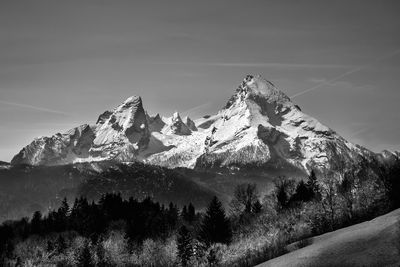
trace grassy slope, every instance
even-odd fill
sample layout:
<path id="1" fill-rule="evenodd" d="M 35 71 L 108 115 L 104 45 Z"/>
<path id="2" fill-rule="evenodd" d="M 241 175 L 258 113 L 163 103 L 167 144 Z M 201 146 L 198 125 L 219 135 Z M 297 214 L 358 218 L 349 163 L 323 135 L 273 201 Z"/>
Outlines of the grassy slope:
<path id="1" fill-rule="evenodd" d="M 400 209 L 397 210 L 369 221 L 311 238 L 310 240 L 311 244 L 305 247 L 258 265 L 259 267 L 300 266 L 399 266 L 400 262 Z M 292 244 L 293 248 L 298 244 Z"/>

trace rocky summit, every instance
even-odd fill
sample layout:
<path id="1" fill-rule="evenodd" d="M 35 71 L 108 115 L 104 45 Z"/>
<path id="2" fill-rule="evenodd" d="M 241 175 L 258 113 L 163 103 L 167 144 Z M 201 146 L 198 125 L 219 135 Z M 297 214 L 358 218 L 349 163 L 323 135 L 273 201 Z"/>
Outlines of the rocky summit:
<path id="1" fill-rule="evenodd" d="M 279 168 L 291 166 L 308 172 L 312 169 L 332 168 L 340 162 L 347 166 L 362 161 L 385 161 L 396 160 L 400 157 L 398 153 L 385 152 L 381 154 L 376 154 L 360 146 L 352 144 L 314 118 L 306 114 L 272 83 L 259 76 L 247 75 L 223 109 L 216 114 L 193 120 L 188 117 L 183 120 L 177 111 L 171 117 L 151 116 L 145 111 L 141 98 L 137 96 L 130 97 L 119 106 L 100 115 L 95 125 L 82 125 L 63 134 L 59 133 L 51 137 L 36 138 L 32 143 L 22 149 L 12 160 L 13 165 L 25 164 L 34 165 L 58 165 L 82 162 L 104 161 L 129 162 L 139 161 L 171 168 L 179 167 L 194 168 L 217 168 L 268 167 Z"/>

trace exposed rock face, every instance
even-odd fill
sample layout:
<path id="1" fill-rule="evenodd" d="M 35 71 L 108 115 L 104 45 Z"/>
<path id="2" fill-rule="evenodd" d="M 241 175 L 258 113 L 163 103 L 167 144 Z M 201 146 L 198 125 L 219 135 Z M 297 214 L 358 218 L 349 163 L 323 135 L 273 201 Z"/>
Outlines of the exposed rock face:
<path id="1" fill-rule="evenodd" d="M 20 153 L 14 157 L 11 164 L 48 165 L 56 165 L 84 161 L 97 161 L 113 159 L 119 161 L 134 161 L 136 156 L 140 150 L 145 149 L 149 141 L 150 135 L 147 117 L 143 108 L 141 97 L 130 97 L 123 103 L 113 110 L 104 112 L 98 119 L 96 125 L 91 126 L 85 125 L 73 129 L 63 134 L 57 134 L 51 137 L 43 137 L 36 139 L 29 145 L 22 149 Z"/>
<path id="2" fill-rule="evenodd" d="M 93 129 L 90 125 L 85 124 L 69 131 L 63 134 L 59 133 L 51 137 L 41 137 L 36 139 L 30 144 L 24 148 L 15 156 L 11 162 L 14 165 L 20 164 L 39 165 L 55 165 L 64 164 L 68 162 L 71 162 L 77 158 L 85 158 L 89 156 L 89 151 L 95 137 Z"/>
<path id="3" fill-rule="evenodd" d="M 150 129 L 151 132 L 161 132 L 165 125 L 165 123 L 162 119 L 158 113 L 156 116 L 152 117 L 148 117 L 148 122 Z"/>
<path id="4" fill-rule="evenodd" d="M 142 101 L 140 97 L 135 96 L 127 99 L 124 103 L 113 110 L 113 111 L 104 113 L 99 119 L 95 129 L 96 137 L 93 141 L 93 145 L 90 151 L 90 156 L 96 158 L 115 159 L 121 161 L 133 161 L 140 150 L 145 149 L 149 141 L 150 135 L 147 117 L 143 107 Z"/>
<path id="5" fill-rule="evenodd" d="M 188 126 L 184 123 L 183 122 L 178 112 L 175 112 L 170 120 L 169 124 L 165 130 L 165 133 L 169 134 L 184 135 L 190 135 L 191 133 L 191 131 Z"/>
<path id="6" fill-rule="evenodd" d="M 188 128 L 192 131 L 196 131 L 198 130 L 196 126 L 196 125 L 193 120 L 192 120 L 188 117 L 186 117 L 186 124 Z"/>
<path id="7" fill-rule="evenodd" d="M 219 165 L 226 166 L 248 164 L 262 165 L 269 163 L 287 163 L 305 169 L 325 166 L 328 162 L 327 154 L 329 149 L 328 143 L 334 143 L 343 148 L 343 156 L 351 159 L 351 152 L 355 147 L 336 134 L 332 130 L 318 122 L 317 120 L 302 113 L 283 92 L 279 91 L 272 83 L 261 78 L 248 75 L 236 90 L 236 94 L 230 99 L 223 110 L 218 113 L 218 118 L 208 127 L 213 129 L 208 137 L 212 142 L 208 144 L 207 152 L 198 159 L 197 164 L 203 167 Z"/>
<path id="8" fill-rule="evenodd" d="M 313 169 L 336 168 L 339 161 L 347 166 L 363 160 L 385 163 L 393 162 L 399 159 L 399 153 L 385 152 L 381 154 L 376 154 L 364 148 L 350 143 L 336 133 L 313 118 L 305 114 L 281 91 L 270 82 L 258 76 L 247 75 L 223 109 L 214 115 L 208 115 L 194 121 L 187 117 L 184 123 L 177 111 L 171 118 L 163 118 L 159 115 L 152 117 L 145 112 L 141 97 L 131 97 L 115 109 L 102 113 L 94 126 L 85 125 L 74 129 L 67 133 L 36 139 L 26 147 L 13 159 L 12 164 L 50 165 L 75 162 L 111 160 L 120 161 L 140 161 L 161 166 L 198 168 L 221 167 L 272 166 L 278 168 L 290 166 L 307 171 Z"/>

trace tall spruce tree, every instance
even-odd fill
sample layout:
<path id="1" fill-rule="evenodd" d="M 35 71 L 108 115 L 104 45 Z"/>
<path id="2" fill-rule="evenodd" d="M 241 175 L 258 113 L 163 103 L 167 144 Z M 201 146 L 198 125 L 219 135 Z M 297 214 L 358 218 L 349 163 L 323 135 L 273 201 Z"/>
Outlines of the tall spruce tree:
<path id="1" fill-rule="evenodd" d="M 185 220 L 186 220 L 188 215 L 187 210 L 187 208 L 185 204 L 181 212 L 181 217 Z"/>
<path id="2" fill-rule="evenodd" d="M 312 188 L 313 187 L 308 186 L 304 181 L 300 181 L 297 186 L 296 189 L 295 194 L 291 197 L 290 201 L 293 202 L 299 202 L 301 201 L 306 202 L 312 200 L 314 197 L 314 192 Z"/>
<path id="3" fill-rule="evenodd" d="M 195 208 L 192 203 L 189 203 L 188 208 L 187 221 L 192 222 L 195 220 L 196 212 L 195 213 Z"/>
<path id="4" fill-rule="evenodd" d="M 57 212 L 56 219 L 57 226 L 56 227 L 59 232 L 64 231 L 65 231 L 68 226 L 68 218 L 70 209 L 66 198 L 64 198 L 62 202 L 60 207 Z"/>
<path id="5" fill-rule="evenodd" d="M 43 223 L 42 217 L 42 213 L 40 211 L 35 211 L 31 220 L 31 233 L 34 234 L 41 234 L 42 232 L 42 221 Z"/>
<path id="6" fill-rule="evenodd" d="M 200 236 L 201 240 L 208 246 L 215 243 L 223 243 L 227 244 L 231 242 L 232 234 L 231 225 L 229 220 L 226 216 L 223 208 L 221 203 L 216 196 L 215 196 L 209 204 L 205 214 L 201 225 Z"/>

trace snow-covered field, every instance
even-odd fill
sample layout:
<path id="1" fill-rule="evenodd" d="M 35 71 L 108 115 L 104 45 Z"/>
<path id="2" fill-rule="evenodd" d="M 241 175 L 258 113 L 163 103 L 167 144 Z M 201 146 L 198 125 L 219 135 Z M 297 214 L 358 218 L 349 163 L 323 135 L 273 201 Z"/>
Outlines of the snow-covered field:
<path id="1" fill-rule="evenodd" d="M 312 238 L 311 239 L 311 244 L 305 247 L 258 265 L 259 267 L 300 266 L 339 266 L 343 267 L 348 266 L 400 266 L 400 209 L 397 210 L 369 221 Z"/>

